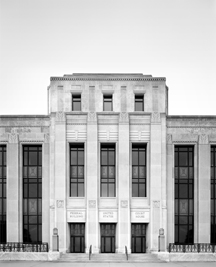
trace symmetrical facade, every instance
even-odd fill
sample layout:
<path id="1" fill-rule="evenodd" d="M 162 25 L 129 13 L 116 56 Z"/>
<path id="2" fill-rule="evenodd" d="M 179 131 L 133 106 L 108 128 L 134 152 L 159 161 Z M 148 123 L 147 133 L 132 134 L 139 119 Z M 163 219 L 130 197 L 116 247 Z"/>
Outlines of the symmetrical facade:
<path id="1" fill-rule="evenodd" d="M 27 243 L 48 242 L 50 251 L 53 249 L 52 237 L 54 228 L 58 228 L 59 242 L 59 250 L 63 252 L 87 252 L 91 244 L 94 253 L 123 253 L 126 245 L 130 254 L 158 251 L 158 241 L 159 229 L 164 229 L 166 250 L 169 243 L 183 244 L 204 243 L 216 243 L 216 116 L 168 116 L 168 91 L 165 78 L 156 78 L 149 75 L 135 74 L 73 74 L 60 77 L 52 77 L 48 91 L 48 106 L 49 114 L 45 116 L 0 116 L 0 243 L 9 242 L 23 242 Z"/>

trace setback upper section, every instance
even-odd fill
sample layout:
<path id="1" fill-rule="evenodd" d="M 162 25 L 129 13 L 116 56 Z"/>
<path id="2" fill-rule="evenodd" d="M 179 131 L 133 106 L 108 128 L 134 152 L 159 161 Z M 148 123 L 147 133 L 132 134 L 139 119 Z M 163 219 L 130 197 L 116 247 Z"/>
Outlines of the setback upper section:
<path id="1" fill-rule="evenodd" d="M 60 111 L 68 112 L 73 111 L 72 104 L 73 99 L 80 95 L 81 103 L 81 112 L 100 112 L 104 111 L 104 101 L 112 101 L 112 111 L 117 112 L 131 112 L 135 111 L 135 98 L 143 95 L 144 112 L 158 112 L 167 114 L 168 106 L 168 89 L 166 85 L 166 78 L 152 77 L 151 75 L 135 74 L 73 74 L 71 75 L 65 75 L 62 77 L 51 77 L 50 82 L 50 86 L 48 87 L 49 93 L 49 113 Z"/>

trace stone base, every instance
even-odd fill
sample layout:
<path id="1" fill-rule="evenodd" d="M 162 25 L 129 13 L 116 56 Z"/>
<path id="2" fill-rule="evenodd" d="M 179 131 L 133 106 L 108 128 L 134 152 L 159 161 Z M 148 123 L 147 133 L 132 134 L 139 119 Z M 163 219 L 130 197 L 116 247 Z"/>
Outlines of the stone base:
<path id="1" fill-rule="evenodd" d="M 55 261 L 59 259 L 61 254 L 60 252 L 47 252 L 49 253 L 43 252 L 0 252 L 0 261 L 20 261 L 18 260 L 25 261 Z"/>
<path id="2" fill-rule="evenodd" d="M 194 262 L 198 261 L 203 262 L 207 261 L 210 262 L 216 262 L 216 253 L 177 253 L 159 252 L 154 252 L 151 254 L 153 254 L 157 255 L 158 259 L 168 262 L 175 262 L 179 261 L 184 262 Z"/>

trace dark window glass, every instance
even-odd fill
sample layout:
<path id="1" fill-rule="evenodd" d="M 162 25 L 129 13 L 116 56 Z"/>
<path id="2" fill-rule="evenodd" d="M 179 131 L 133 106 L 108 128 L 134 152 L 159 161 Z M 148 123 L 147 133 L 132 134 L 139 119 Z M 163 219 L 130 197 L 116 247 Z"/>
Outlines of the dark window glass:
<path id="1" fill-rule="evenodd" d="M 135 95 L 135 111 L 144 111 L 144 96 L 142 95 Z"/>
<path id="2" fill-rule="evenodd" d="M 41 214 L 42 208 L 41 210 L 42 192 L 42 145 L 35 145 L 29 146 L 25 145 L 27 146 L 23 146 L 23 243 L 42 243 L 42 221 Z"/>
<path id="3" fill-rule="evenodd" d="M 116 187 L 115 180 L 115 144 L 101 144 L 101 193 L 101 197 L 114 197 L 116 196 L 115 187 Z"/>
<path id="4" fill-rule="evenodd" d="M 211 149 L 211 243 L 216 243 L 216 146 L 212 146 Z"/>
<path id="5" fill-rule="evenodd" d="M 193 230 L 194 212 L 193 214 L 194 196 L 194 175 L 193 177 L 194 171 L 194 163 L 193 146 L 176 146 L 175 149 L 175 244 L 189 244 L 193 243 L 194 238 Z"/>
<path id="6" fill-rule="evenodd" d="M 132 147 L 132 197 L 146 197 L 146 144 L 133 144 Z"/>
<path id="7" fill-rule="evenodd" d="M 4 145 L 0 145 L 0 243 L 2 243 L 6 242 L 6 235 L 7 231 L 6 226 L 6 200 L 7 202 L 6 195 L 7 195 L 6 188 L 6 146 Z"/>
<path id="8" fill-rule="evenodd" d="M 112 95 L 104 95 L 103 98 L 103 110 L 106 111 L 111 111 L 113 110 L 112 99 Z"/>
<path id="9" fill-rule="evenodd" d="M 70 196 L 73 197 L 84 197 L 84 144 L 71 144 L 70 147 Z"/>
<path id="10" fill-rule="evenodd" d="M 81 95 L 80 94 L 78 95 L 72 95 L 72 111 L 81 111 Z"/>

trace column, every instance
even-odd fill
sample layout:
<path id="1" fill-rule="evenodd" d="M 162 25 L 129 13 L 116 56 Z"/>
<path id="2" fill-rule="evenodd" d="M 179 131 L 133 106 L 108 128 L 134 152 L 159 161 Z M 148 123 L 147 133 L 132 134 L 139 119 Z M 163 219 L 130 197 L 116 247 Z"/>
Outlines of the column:
<path id="1" fill-rule="evenodd" d="M 99 225 L 98 218 L 98 180 L 100 180 L 98 176 L 99 160 L 98 149 L 97 126 L 97 122 L 96 113 L 92 111 L 88 113 L 87 136 L 87 142 L 86 146 L 87 162 L 86 166 L 87 170 L 86 185 L 87 212 L 86 221 L 86 252 L 88 252 L 91 244 L 92 246 L 92 253 L 99 253 L 98 234 L 98 229 Z"/>
<path id="2" fill-rule="evenodd" d="M 66 229 L 67 225 L 66 214 L 66 161 L 66 123 L 64 111 L 60 111 L 56 113 L 55 130 L 55 158 L 54 162 L 55 170 L 55 205 L 56 203 L 55 217 L 56 227 L 58 228 L 59 242 L 59 252 L 66 252 L 67 248 L 66 241 Z"/>
<path id="3" fill-rule="evenodd" d="M 162 226 L 161 217 L 161 193 L 162 189 L 161 178 L 162 174 L 161 157 L 162 153 L 161 144 L 162 140 L 161 131 L 161 124 L 160 113 L 156 112 L 152 112 L 151 123 L 150 146 L 150 203 L 151 207 L 150 211 L 151 213 L 150 218 L 150 251 L 158 251 L 158 240 L 159 230 Z"/>
<path id="4" fill-rule="evenodd" d="M 15 132 L 13 132 L 9 134 L 9 142 L 7 148 L 7 212 L 6 216 L 7 220 L 7 242 L 19 242 L 23 240 L 19 240 L 20 233 L 19 212 L 19 194 L 20 196 L 19 189 L 19 151 L 18 134 Z"/>
<path id="5" fill-rule="evenodd" d="M 50 209 L 50 204 L 49 206 L 50 200 L 50 189 L 49 170 L 49 133 L 46 133 L 44 137 L 43 151 L 43 162 L 42 181 L 42 228 L 42 241 L 44 242 L 48 242 L 49 244 L 50 238 L 50 213 L 49 215 Z"/>
<path id="6" fill-rule="evenodd" d="M 129 199 L 130 193 L 129 195 L 130 190 L 129 167 L 129 153 L 130 149 L 129 136 L 129 124 L 128 113 L 122 112 L 119 119 L 119 134 L 118 157 L 118 167 L 119 171 L 118 178 L 118 236 L 119 240 L 118 245 L 118 253 L 125 253 L 125 247 L 126 245 L 130 253 L 130 238 L 131 240 L 130 233 L 130 214 Z"/>
<path id="7" fill-rule="evenodd" d="M 203 134 L 199 136 L 198 161 L 198 204 L 197 202 L 198 208 L 198 243 L 210 243 L 210 217 L 211 219 L 210 208 L 211 205 L 210 200 L 210 183 L 211 185 L 210 178 L 210 165 L 211 167 L 210 156 L 211 152 L 208 140 L 208 135 Z"/>

